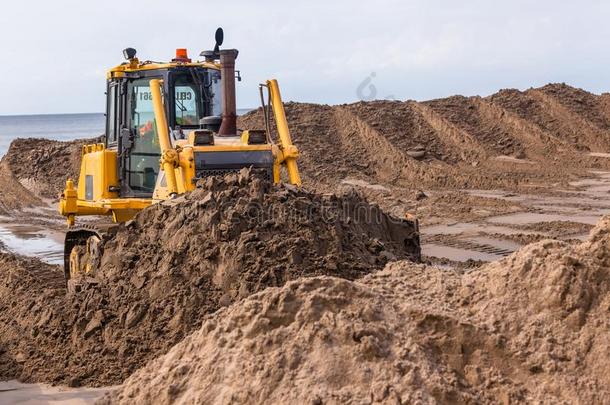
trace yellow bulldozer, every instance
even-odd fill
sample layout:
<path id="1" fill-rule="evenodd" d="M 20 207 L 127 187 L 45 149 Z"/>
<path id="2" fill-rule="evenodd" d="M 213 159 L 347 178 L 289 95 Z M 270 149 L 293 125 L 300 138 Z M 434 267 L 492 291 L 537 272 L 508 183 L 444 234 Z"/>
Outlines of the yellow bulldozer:
<path id="1" fill-rule="evenodd" d="M 76 225 L 76 216 L 94 215 L 111 216 L 113 223 L 124 222 L 148 206 L 194 189 L 198 180 L 227 173 L 237 172 L 246 167 L 260 172 L 276 183 L 281 181 L 283 168 L 288 181 L 296 186 L 301 184 L 297 163 L 298 150 L 292 143 L 277 81 L 271 79 L 259 87 L 266 122 L 265 129 L 237 130 L 237 119 L 235 81 L 241 78 L 234 65 L 239 51 L 232 49 L 220 49 L 224 36 L 221 28 L 216 31 L 216 44 L 213 50 L 201 52 L 201 61 L 191 61 L 185 49 L 178 49 L 170 62 L 140 61 L 132 47 L 123 51 L 125 62 L 109 70 L 107 77 L 106 131 L 102 142 L 83 146 L 81 167 L 77 185 L 69 178 L 59 202 L 59 211 L 67 220 L 69 227 L 65 237 L 64 268 L 68 289 L 76 289 L 82 281 L 93 277 L 103 238 L 112 226 L 87 222 Z M 273 112 L 278 140 L 273 139 L 270 122 Z"/>

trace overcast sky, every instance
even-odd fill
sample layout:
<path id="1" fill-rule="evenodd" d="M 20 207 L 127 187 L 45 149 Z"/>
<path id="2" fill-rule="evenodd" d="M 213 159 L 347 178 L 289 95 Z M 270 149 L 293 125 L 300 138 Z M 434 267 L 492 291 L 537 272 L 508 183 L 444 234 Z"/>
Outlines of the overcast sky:
<path id="1" fill-rule="evenodd" d="M 46 113 L 99 112 L 104 110 L 105 70 L 122 62 L 122 49 L 129 46 L 136 48 L 141 59 L 170 60 L 177 47 L 187 47 L 192 57 L 213 46 L 214 31 L 218 25 L 225 28 L 225 47 L 239 48 L 238 66 L 244 79 L 238 86 L 238 107 L 258 106 L 258 83 L 268 78 L 278 78 L 285 100 L 334 104 L 355 101 L 360 98 L 431 99 L 455 94 L 488 95 L 502 88 L 514 87 L 522 89 L 552 82 L 564 82 L 598 93 L 610 90 L 610 1 L 533 0 L 460 0 L 285 1 L 171 0 L 123 1 L 22 0 L 3 4 L 0 16 L 0 33 L 2 40 L 0 87 L 0 115 Z"/>

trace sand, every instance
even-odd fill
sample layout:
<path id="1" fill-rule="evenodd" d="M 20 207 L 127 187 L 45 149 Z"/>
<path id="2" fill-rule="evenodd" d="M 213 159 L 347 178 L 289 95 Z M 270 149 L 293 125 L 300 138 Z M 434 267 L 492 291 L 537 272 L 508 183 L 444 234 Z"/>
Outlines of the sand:
<path id="1" fill-rule="evenodd" d="M 605 217 L 592 232 L 589 240 L 577 246 L 555 241 L 545 241 L 529 246 L 507 258 L 461 275 L 455 272 L 404 262 L 391 263 L 382 271 L 354 281 L 325 277 L 294 281 L 281 288 L 271 288 L 207 317 L 201 328 L 171 350 L 131 376 L 119 390 L 106 396 L 100 403 L 156 403 L 163 404 L 194 403 L 416 403 L 601 403 L 608 397 L 610 357 L 610 319 L 607 314 L 610 300 L 610 217 Z"/>
<path id="2" fill-rule="evenodd" d="M 491 263 L 432 260 L 444 268 L 415 263 L 413 229 L 397 220 L 407 212 L 416 213 L 424 226 L 475 225 L 493 216 L 536 211 L 521 196 L 537 192 L 553 198 L 556 209 L 564 209 L 557 200 L 580 198 L 574 182 L 596 170 L 610 170 L 610 99 L 560 84 L 525 91 L 505 90 L 488 97 L 454 97 L 426 102 L 377 101 L 335 106 L 288 103 L 286 109 L 293 136 L 299 148 L 304 190 L 272 186 L 245 174 L 202 184 L 194 193 L 145 210 L 105 240 L 97 286 L 66 295 L 62 268 L 2 251 L 0 257 L 0 378 L 78 386 L 125 384 L 102 403 L 264 403 L 306 402 L 315 403 L 602 403 L 608 395 L 608 279 L 609 219 L 599 223 L 586 242 L 539 240 L 545 237 L 577 237 L 591 228 L 569 220 L 526 225 L 507 224 L 513 242 L 537 242 L 500 261 Z M 62 190 L 66 178 L 77 173 L 81 141 L 17 140 L 0 164 L 4 187 L 0 197 L 0 214 L 17 218 L 32 217 L 32 207 L 43 207 Z M 240 126 L 263 127 L 260 110 L 240 118 Z M 604 187 L 587 194 L 587 211 L 606 199 Z M 362 206 L 369 221 L 352 221 Z M 475 195 L 479 189 L 490 190 L 490 195 Z"/>
<path id="3" fill-rule="evenodd" d="M 389 216 L 354 193 L 324 196 L 286 186 L 275 186 L 244 171 L 240 174 L 206 182 L 197 190 L 180 198 L 150 207 L 119 228 L 103 245 L 99 271 L 95 276 L 99 283 L 76 293 L 65 295 L 62 268 L 8 254 L 0 255 L 0 264 L 5 270 L 0 276 L 0 320 L 7 325 L 0 337 L 3 360 L 0 364 L 0 376 L 25 381 L 97 386 L 119 383 L 148 361 L 167 351 L 200 325 L 203 316 L 270 286 L 280 286 L 296 278 L 326 275 L 355 279 L 380 269 L 390 260 L 419 258 L 414 223 Z"/>

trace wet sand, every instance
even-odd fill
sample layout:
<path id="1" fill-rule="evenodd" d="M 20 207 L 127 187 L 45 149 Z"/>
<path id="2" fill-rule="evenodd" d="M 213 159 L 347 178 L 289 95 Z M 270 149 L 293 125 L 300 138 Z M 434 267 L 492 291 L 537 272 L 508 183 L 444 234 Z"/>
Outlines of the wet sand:
<path id="1" fill-rule="evenodd" d="M 45 384 L 25 384 L 12 380 L 14 381 L 0 382 L 0 404 L 36 405 L 60 404 L 67 405 L 79 405 L 92 404 L 105 393 L 115 387 L 99 388 L 78 388 L 56 387 Z"/>
<path id="2" fill-rule="evenodd" d="M 63 255 L 64 233 L 59 231 L 52 230 L 39 226 L 24 223 L 4 222 L 0 222 L 0 241 L 3 247 L 9 251 L 23 255 L 36 257 L 50 264 L 63 264 Z"/>
<path id="3" fill-rule="evenodd" d="M 489 261 L 498 260 L 521 248 L 523 244 L 514 242 L 515 237 L 519 236 L 525 241 L 544 238 L 569 239 L 583 239 L 588 232 L 573 233 L 570 224 L 577 223 L 594 226 L 602 216 L 610 213 L 610 172 L 594 171 L 592 177 L 571 182 L 572 190 L 558 190 L 566 195 L 559 197 L 541 194 L 517 194 L 499 190 L 487 190 L 463 191 L 470 194 L 485 198 L 501 199 L 520 204 L 525 210 L 504 215 L 489 216 L 481 220 L 449 223 L 421 227 L 423 254 L 433 259 L 439 258 L 459 262 L 470 260 Z M 553 234 L 537 228 L 544 228 L 544 223 L 556 223 L 558 230 Z"/>

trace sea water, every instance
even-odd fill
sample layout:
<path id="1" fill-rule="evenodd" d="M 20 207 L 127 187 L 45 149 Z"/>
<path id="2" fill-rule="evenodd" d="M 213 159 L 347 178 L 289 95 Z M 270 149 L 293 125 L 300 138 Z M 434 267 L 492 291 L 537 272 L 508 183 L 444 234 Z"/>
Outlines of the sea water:
<path id="1" fill-rule="evenodd" d="M 43 138 L 63 141 L 67 141 L 82 138 L 91 138 L 99 136 L 103 134 L 105 130 L 105 115 L 101 113 L 87 113 L 85 114 L 63 114 L 39 115 L 0 116 L 0 156 L 4 155 L 8 149 L 13 139 L 20 138 Z M 245 108 L 243 109 L 238 109 L 238 115 L 244 114 L 252 109 Z"/>
<path id="2" fill-rule="evenodd" d="M 88 114 L 64 114 L 40 115 L 0 116 L 0 155 L 4 155 L 8 149 L 11 142 L 17 138 L 44 138 L 65 141 L 81 138 L 91 138 L 103 134 L 105 126 L 105 121 L 104 114 L 98 113 L 92 113 Z"/>

